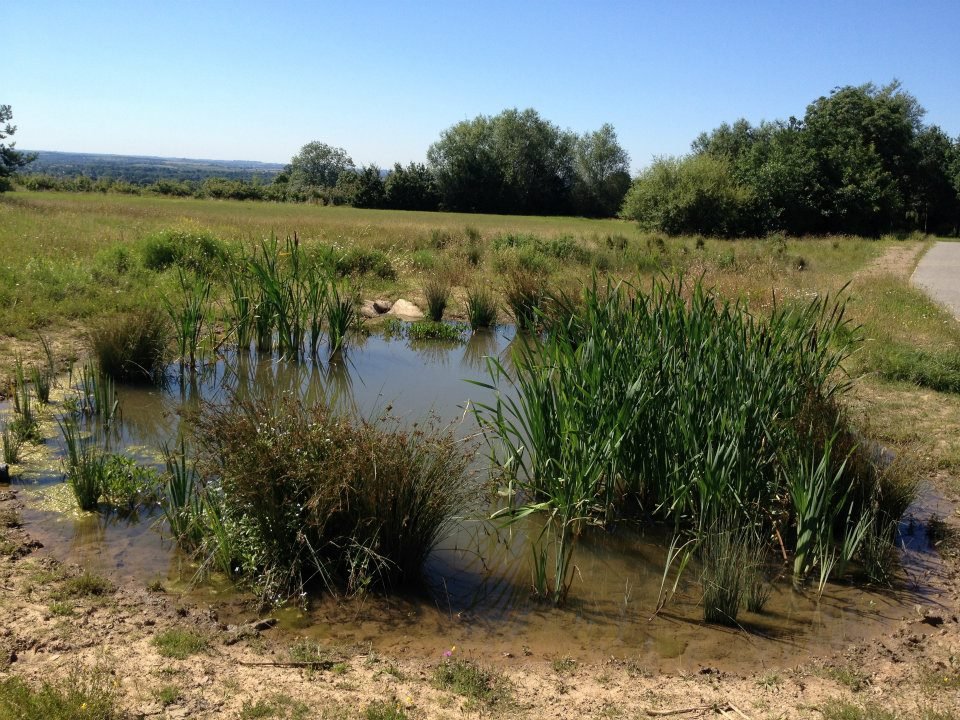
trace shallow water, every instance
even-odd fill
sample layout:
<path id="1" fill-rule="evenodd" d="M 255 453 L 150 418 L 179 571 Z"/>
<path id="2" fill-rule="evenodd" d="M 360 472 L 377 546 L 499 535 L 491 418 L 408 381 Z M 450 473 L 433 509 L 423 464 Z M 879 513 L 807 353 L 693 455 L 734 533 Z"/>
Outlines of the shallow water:
<path id="1" fill-rule="evenodd" d="M 797 593 L 787 581 L 778 583 L 762 616 L 743 612 L 739 630 L 703 625 L 695 570 L 688 570 L 671 602 L 654 618 L 663 575 L 666 539 L 657 528 L 620 527 L 614 532 L 588 532 L 578 546 L 574 559 L 576 570 L 568 606 L 557 611 L 531 600 L 528 534 L 539 530 L 533 522 L 504 531 L 484 522 L 467 520 L 429 557 L 426 572 L 430 589 L 423 597 L 379 598 L 342 602 L 327 598 L 316 600 L 309 612 L 289 608 L 278 612 L 283 629 L 334 643 L 372 645 L 376 650 L 435 655 L 454 645 L 491 658 L 570 655 L 586 661 L 627 657 L 650 669 L 695 669 L 699 665 L 718 665 L 727 669 L 779 666 L 885 632 L 919 602 L 937 604 L 934 581 L 942 566 L 924 536 L 922 523 L 904 522 L 901 583 L 897 589 L 878 591 L 832 582 L 818 602 L 814 592 Z M 486 356 L 506 357 L 514 334 L 509 330 L 476 335 L 464 344 L 418 342 L 370 336 L 333 363 L 288 362 L 278 358 L 237 357 L 208 366 L 192 384 L 173 383 L 164 389 L 118 388 L 123 416 L 112 442 L 144 462 L 159 463 L 162 445 L 176 443 L 180 407 L 195 405 L 198 398 L 226 400 L 233 393 L 291 392 L 309 401 L 322 399 L 372 418 L 389 408 L 391 414 L 412 423 L 433 415 L 441 421 L 457 423 L 456 434 L 466 438 L 478 432 L 470 403 L 490 401 L 490 391 L 465 381 L 487 382 Z M 21 477 L 27 527 L 51 555 L 124 580 L 145 584 L 159 579 L 203 602 L 216 602 L 223 620 L 250 617 L 249 597 L 212 580 L 190 587 L 198 569 L 165 538 L 162 517 L 155 508 L 133 518 L 77 512 L 54 457 L 61 449 L 52 431 L 45 459 Z M 944 516 L 953 510 L 927 489 L 912 514 L 921 521 L 933 514 Z"/>

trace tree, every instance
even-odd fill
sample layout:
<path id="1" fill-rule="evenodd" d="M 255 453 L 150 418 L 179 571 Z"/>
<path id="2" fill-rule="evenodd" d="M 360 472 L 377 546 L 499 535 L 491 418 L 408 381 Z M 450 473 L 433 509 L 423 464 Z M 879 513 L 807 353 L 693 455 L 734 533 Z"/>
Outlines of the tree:
<path id="1" fill-rule="evenodd" d="M 344 149 L 332 147 L 324 143 L 314 141 L 303 146 L 298 154 L 293 157 L 290 164 L 288 187 L 291 192 L 298 195 L 308 195 L 315 189 L 335 187 L 342 173 L 355 170 L 353 161 Z"/>
<path id="2" fill-rule="evenodd" d="M 434 211 L 438 209 L 440 198 L 432 172 L 424 165 L 411 162 L 406 168 L 397 163 L 384 181 L 385 201 L 386 207 L 394 209 L 407 210 Z"/>
<path id="3" fill-rule="evenodd" d="M 726 236 L 741 234 L 743 223 L 742 217 L 751 200 L 751 193 L 735 181 L 730 163 L 727 159 L 707 154 L 695 154 L 683 158 L 669 157 L 658 158 L 636 178 L 626 196 L 621 214 L 623 218 L 637 221 L 642 228 L 673 234 L 693 233 Z"/>
<path id="4" fill-rule="evenodd" d="M 36 155 L 26 154 L 15 150 L 15 143 L 6 144 L 2 141 L 16 133 L 16 127 L 10 123 L 13 117 L 11 105 L 0 105 L 0 192 L 10 189 L 10 179 L 18 169 L 30 163 L 35 159 Z"/>
<path id="5" fill-rule="evenodd" d="M 605 123 L 599 130 L 577 137 L 574 148 L 574 168 L 575 172 L 574 207 L 579 214 L 588 216 L 611 217 L 616 215 L 630 186 L 629 155 L 619 144 L 614 127 Z"/>
<path id="6" fill-rule="evenodd" d="M 445 210 L 494 213 L 555 214 L 571 211 L 570 197 L 574 181 L 573 153 L 576 137 L 545 120 L 533 109 L 524 110 L 510 109 L 492 117 L 482 116 L 458 123 L 443 132 L 440 139 L 428 149 L 428 158 Z"/>

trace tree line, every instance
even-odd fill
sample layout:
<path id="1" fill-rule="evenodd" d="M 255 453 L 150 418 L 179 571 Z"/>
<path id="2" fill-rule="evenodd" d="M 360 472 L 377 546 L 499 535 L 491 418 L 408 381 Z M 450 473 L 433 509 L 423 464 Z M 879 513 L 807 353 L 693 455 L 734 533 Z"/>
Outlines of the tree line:
<path id="1" fill-rule="evenodd" d="M 885 233 L 917 230 L 930 233 L 957 234 L 960 223 L 960 138 L 953 139 L 938 126 L 923 124 L 924 108 L 896 82 L 880 87 L 870 84 L 838 88 L 808 105 L 804 117 L 752 124 L 743 118 L 696 137 L 688 156 L 658 158 L 633 181 L 620 216 L 639 222 L 641 226 L 671 234 L 696 233 L 719 236 L 759 235 L 779 231 L 794 235 L 840 233 L 874 236 Z"/>
<path id="2" fill-rule="evenodd" d="M 612 124 L 582 135 L 558 127 L 531 109 L 511 109 L 494 116 L 481 115 L 446 128 L 428 150 L 425 163 L 396 164 L 386 172 L 375 166 L 357 166 L 346 150 L 320 142 L 308 142 L 272 180 L 214 177 L 201 180 L 161 179 L 145 185 L 110 178 L 21 176 L 18 182 L 32 189 L 90 190 L 220 198 L 313 202 L 369 208 L 544 215 L 621 216 L 646 228 L 670 234 L 694 233 L 718 236 L 845 233 L 867 235 L 906 231 L 957 234 L 960 229 L 960 143 L 937 126 L 924 124 L 924 108 L 896 82 L 880 87 L 869 84 L 839 88 L 809 104 L 803 117 L 752 124 L 744 118 L 697 136 L 687 156 L 657 158 L 632 181 L 629 172 L 629 155 L 620 145 Z M 11 132 L 9 106 L 1 106 L 8 136 Z M 0 182 L 24 164 L 21 156 L 16 167 L 7 167 Z"/>

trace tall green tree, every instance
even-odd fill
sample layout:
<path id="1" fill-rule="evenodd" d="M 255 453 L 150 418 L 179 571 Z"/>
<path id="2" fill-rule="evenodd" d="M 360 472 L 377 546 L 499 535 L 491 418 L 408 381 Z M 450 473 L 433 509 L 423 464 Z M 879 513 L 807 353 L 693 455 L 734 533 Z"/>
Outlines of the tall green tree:
<path id="1" fill-rule="evenodd" d="M 0 105 L 0 192 L 9 190 L 11 186 L 10 179 L 18 170 L 33 161 L 37 156 L 16 151 L 14 141 L 9 144 L 2 142 L 16 133 L 16 127 L 10 123 L 13 117 L 11 105 Z"/>
<path id="2" fill-rule="evenodd" d="M 574 133 L 563 130 L 543 118 L 533 109 L 509 109 L 491 117 L 481 115 L 448 128 L 428 150 L 429 167 L 434 176 L 443 207 L 449 210 L 495 213 L 555 214 L 575 212 L 573 197 L 578 177 L 575 158 L 578 139 Z M 599 142 L 587 141 L 584 163 L 594 162 L 601 184 L 611 178 L 611 173 L 604 174 L 603 153 L 612 149 Z M 600 140 L 615 140 L 610 132 L 602 131 Z M 621 178 L 613 176 L 614 186 Z"/>
<path id="3" fill-rule="evenodd" d="M 384 181 L 385 205 L 391 209 L 430 211 L 437 210 L 440 202 L 440 197 L 433 174 L 425 165 L 411 162 L 405 168 L 397 162 Z"/>
<path id="4" fill-rule="evenodd" d="M 287 185 L 291 193 L 308 196 L 314 189 L 334 188 L 342 173 L 355 170 L 353 161 L 343 148 L 333 147 L 325 143 L 314 141 L 304 145 L 299 152 L 291 160 Z"/>
<path id="5" fill-rule="evenodd" d="M 577 213 L 588 216 L 611 217 L 616 215 L 630 186 L 629 155 L 619 144 L 614 127 L 605 123 L 599 130 L 577 137 L 574 147 L 574 168 L 575 172 L 574 207 Z"/>

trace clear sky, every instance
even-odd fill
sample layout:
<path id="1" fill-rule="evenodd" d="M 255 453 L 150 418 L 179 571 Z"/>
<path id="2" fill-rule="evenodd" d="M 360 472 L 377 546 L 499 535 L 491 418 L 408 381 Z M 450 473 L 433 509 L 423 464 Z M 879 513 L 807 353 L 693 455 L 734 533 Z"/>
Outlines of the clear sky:
<path id="1" fill-rule="evenodd" d="M 18 148 L 285 162 L 308 140 L 344 147 L 358 164 L 421 161 L 442 130 L 458 121 L 511 108 L 533 107 L 555 124 L 581 133 L 612 122 L 636 169 L 647 165 L 654 155 L 685 153 L 697 133 L 743 116 L 754 122 L 802 115 L 808 103 L 836 86 L 899 79 L 928 111 L 926 121 L 960 135 L 960 0 L 830 1 L 607 2 L 586 0 L 526 1 L 286 1 L 8 0 L 0 5 L 3 40 L 0 103 L 13 105 Z"/>

